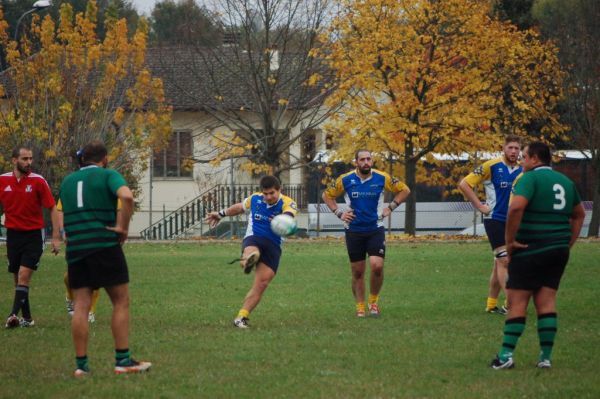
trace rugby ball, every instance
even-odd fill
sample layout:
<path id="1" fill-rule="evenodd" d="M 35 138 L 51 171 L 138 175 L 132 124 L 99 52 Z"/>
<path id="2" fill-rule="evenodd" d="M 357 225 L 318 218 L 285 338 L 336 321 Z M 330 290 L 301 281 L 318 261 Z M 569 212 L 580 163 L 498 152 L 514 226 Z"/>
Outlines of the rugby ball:
<path id="1" fill-rule="evenodd" d="M 297 224 L 295 219 L 289 215 L 285 214 L 281 214 L 274 217 L 271 221 L 271 228 L 274 233 L 279 236 L 288 236 L 294 234 L 297 230 Z"/>

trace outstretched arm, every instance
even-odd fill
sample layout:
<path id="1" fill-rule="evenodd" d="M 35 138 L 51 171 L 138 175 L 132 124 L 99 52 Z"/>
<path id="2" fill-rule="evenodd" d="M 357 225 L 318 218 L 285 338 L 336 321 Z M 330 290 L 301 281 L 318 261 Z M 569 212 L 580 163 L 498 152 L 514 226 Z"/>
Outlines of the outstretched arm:
<path id="1" fill-rule="evenodd" d="M 241 202 L 233 205 L 227 208 L 223 208 L 222 210 L 218 211 L 211 212 L 205 217 L 205 222 L 209 223 L 210 227 L 215 227 L 220 221 L 223 217 L 230 216 L 235 216 L 244 213 L 244 208 Z"/>

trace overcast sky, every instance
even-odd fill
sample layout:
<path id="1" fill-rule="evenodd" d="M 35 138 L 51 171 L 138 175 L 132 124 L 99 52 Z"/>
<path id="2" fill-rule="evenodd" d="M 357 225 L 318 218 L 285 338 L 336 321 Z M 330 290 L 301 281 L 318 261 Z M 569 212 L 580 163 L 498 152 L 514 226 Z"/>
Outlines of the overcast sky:
<path id="1" fill-rule="evenodd" d="M 143 14 L 150 16 L 150 14 L 157 0 L 133 0 L 133 4 L 134 4 L 138 12 L 138 13 Z"/>

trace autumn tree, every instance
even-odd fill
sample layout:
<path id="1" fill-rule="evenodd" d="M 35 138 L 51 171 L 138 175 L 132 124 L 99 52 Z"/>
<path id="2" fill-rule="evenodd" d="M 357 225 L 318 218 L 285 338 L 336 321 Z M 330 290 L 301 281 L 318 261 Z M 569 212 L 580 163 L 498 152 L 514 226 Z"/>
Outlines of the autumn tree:
<path id="1" fill-rule="evenodd" d="M 180 0 L 176 2 L 173 0 L 164 0 L 156 3 L 151 14 L 151 28 L 150 41 L 154 43 L 168 44 L 172 45 L 181 44 L 204 46 L 213 46 L 218 44 L 222 41 L 221 33 L 211 20 L 210 13 L 205 9 L 201 7 L 193 0 Z"/>
<path id="2" fill-rule="evenodd" d="M 22 35 L 18 44 L 7 36 L 7 24 L 0 13 L 0 44 L 6 48 L 9 68 L 0 75 L 0 160 L 5 171 L 9 166 L 11 147 L 18 145 L 30 145 L 34 150 L 35 168 L 47 178 L 53 189 L 57 189 L 59 181 L 75 167 L 69 156 L 90 139 L 100 139 L 106 142 L 110 152 L 111 165 L 126 174 L 134 188 L 140 174 L 146 167 L 149 148 L 164 145 L 170 133 L 170 109 L 165 105 L 161 80 L 152 77 L 144 65 L 147 28 L 143 21 L 129 40 L 126 19 L 106 19 L 106 34 L 103 40 L 99 40 L 96 33 L 96 2 L 89 1 L 86 12 L 74 15 L 70 4 L 63 4 L 58 27 L 49 15 L 41 19 L 34 15 L 28 34 Z"/>
<path id="3" fill-rule="evenodd" d="M 318 45 L 317 35 L 323 31 L 329 10 L 327 0 L 216 0 L 208 15 L 214 16 L 213 23 L 223 35 L 222 45 L 209 47 L 198 45 L 181 48 L 170 57 L 167 48 L 161 57 L 164 69 L 183 70 L 192 80 L 177 79 L 181 74 L 175 73 L 167 82 L 196 104 L 196 108 L 204 111 L 211 117 L 200 139 L 213 142 L 204 154 L 197 154 L 196 162 L 217 164 L 230 159 L 240 160 L 241 169 L 255 173 L 269 172 L 278 175 L 284 171 L 306 165 L 307 159 L 293 153 L 289 148 L 300 143 L 326 120 L 331 110 L 322 104 L 330 91 L 330 74 L 313 52 Z M 166 70 L 165 76 L 172 75 Z"/>
<path id="4" fill-rule="evenodd" d="M 492 0 L 492 14 L 502 20 L 506 20 L 517 26 L 521 30 L 532 28 L 535 24 L 535 21 L 532 15 L 532 8 L 535 0 Z"/>
<path id="5" fill-rule="evenodd" d="M 105 33 L 104 26 L 105 17 L 120 19 L 124 17 L 127 21 L 127 25 L 130 33 L 134 33 L 139 17 L 131 0 L 97 0 L 97 19 L 98 23 L 96 28 L 98 36 L 102 39 Z M 8 33 L 11 38 L 15 35 L 16 24 L 19 18 L 26 12 L 30 10 L 35 2 L 34 0 L 14 0 L 12 1 L 4 1 L 0 3 L 3 9 L 4 18 L 8 25 Z M 85 12 L 87 6 L 88 0 L 52 0 L 52 6 L 47 8 L 40 12 L 40 15 L 50 15 L 55 22 L 60 18 L 60 10 L 63 3 L 68 4 L 72 7 L 74 13 Z M 27 33 L 29 29 L 30 18 L 24 18 L 19 28 L 20 34 Z"/>
<path id="6" fill-rule="evenodd" d="M 436 168 L 426 173 L 423 162 L 440 163 L 432 154 L 437 153 L 456 158 L 465 153 L 473 155 L 480 151 L 498 151 L 505 134 L 525 135 L 534 129 L 545 140 L 561 134 L 565 130 L 553 112 L 562 94 L 560 85 L 562 74 L 558 66 L 555 47 L 541 42 L 533 31 L 519 31 L 513 26 L 489 17 L 490 11 L 483 2 L 471 0 L 422 1 L 416 0 L 341 0 L 342 10 L 337 18 L 327 39 L 331 49 L 328 59 L 337 76 L 338 89 L 329 99 L 329 104 L 345 104 L 329 127 L 338 146 L 337 158 L 352 159 L 353 153 L 358 147 L 370 148 L 379 158 L 381 164 L 387 159 L 395 161 L 409 188 L 420 182 L 436 185 L 450 183 Z M 416 195 L 414 189 L 407 201 L 405 227 L 407 233 L 414 234 L 416 229 Z M 450 184 L 455 185 L 460 177 L 451 175 Z"/>
<path id="7" fill-rule="evenodd" d="M 572 146 L 582 150 L 582 154 L 590 161 L 593 173 L 593 211 L 587 236 L 598 236 L 600 225 L 600 59 L 598 48 L 600 41 L 600 3 L 595 0 L 572 0 L 568 1 L 538 0 L 533 11 L 535 17 L 539 20 L 542 33 L 555 41 L 560 49 L 559 58 L 567 71 L 567 76 L 565 80 L 565 90 L 568 94 L 565 99 L 565 119 L 571 126 Z"/>

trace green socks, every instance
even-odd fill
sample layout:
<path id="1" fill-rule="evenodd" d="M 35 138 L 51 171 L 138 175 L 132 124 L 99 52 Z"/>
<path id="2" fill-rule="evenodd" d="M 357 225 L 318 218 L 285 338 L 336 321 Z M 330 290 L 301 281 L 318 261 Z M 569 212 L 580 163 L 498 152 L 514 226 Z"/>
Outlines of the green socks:
<path id="1" fill-rule="evenodd" d="M 87 355 L 83 356 L 77 356 L 76 359 L 76 368 L 82 370 L 86 372 L 88 372 L 90 371 L 89 366 Z"/>
<path id="2" fill-rule="evenodd" d="M 130 352 L 128 348 L 124 349 L 116 349 L 115 352 L 115 357 L 116 365 L 119 366 L 126 365 L 130 363 Z"/>
<path id="3" fill-rule="evenodd" d="M 519 317 L 517 318 L 509 319 L 505 321 L 504 334 L 501 350 L 498 354 L 499 359 L 504 362 L 511 358 L 515 349 L 519 338 L 524 331 L 525 327 L 526 317 Z"/>
<path id="4" fill-rule="evenodd" d="M 547 313 L 545 314 L 538 315 L 538 324 L 537 322 L 538 333 L 541 351 L 539 360 L 550 360 L 553 347 L 553 345 L 557 330 L 557 313 Z"/>

